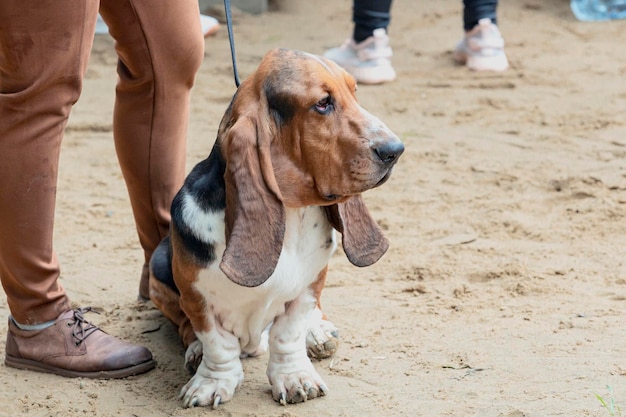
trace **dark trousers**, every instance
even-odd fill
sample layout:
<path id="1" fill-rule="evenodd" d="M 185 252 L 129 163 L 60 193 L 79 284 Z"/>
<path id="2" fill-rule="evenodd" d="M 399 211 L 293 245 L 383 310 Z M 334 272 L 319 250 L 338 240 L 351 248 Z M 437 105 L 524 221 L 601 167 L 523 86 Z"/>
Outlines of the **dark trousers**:
<path id="1" fill-rule="evenodd" d="M 373 31 L 378 28 L 387 28 L 390 22 L 390 13 L 392 0 L 354 0 L 353 5 L 353 17 L 354 27 L 353 38 L 357 44 L 371 36 Z M 478 24 L 479 19 L 490 18 L 494 24 L 497 24 L 496 12 L 498 0 L 463 0 L 464 9 L 463 12 L 463 18 L 464 30 L 468 31 Z"/>
<path id="2" fill-rule="evenodd" d="M 495 24 L 497 24 L 496 10 L 498 4 L 498 0 L 463 0 L 464 7 L 463 18 L 464 26 L 464 30 L 468 31 L 478 24 L 479 19 L 488 18 Z"/>

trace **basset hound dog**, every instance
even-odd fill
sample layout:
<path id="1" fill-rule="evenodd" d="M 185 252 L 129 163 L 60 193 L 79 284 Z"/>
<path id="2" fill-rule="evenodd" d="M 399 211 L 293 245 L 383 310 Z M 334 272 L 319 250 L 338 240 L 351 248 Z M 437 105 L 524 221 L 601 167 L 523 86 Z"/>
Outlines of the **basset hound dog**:
<path id="1" fill-rule="evenodd" d="M 151 259 L 150 296 L 155 305 L 177 326 L 186 349 L 185 366 L 194 374 L 179 394 L 185 407 L 216 405 L 230 400 L 244 377 L 240 357 L 259 355 L 269 347 L 268 377 L 274 399 L 282 404 L 301 402 L 327 394 L 328 389 L 307 355 L 324 356 L 334 349 L 335 327 L 321 313 L 319 300 L 326 278 L 329 260 L 336 247 L 335 230 L 342 234 L 342 247 L 352 265 L 370 266 L 384 254 L 389 244 L 364 204 L 361 193 L 385 183 L 405 146 L 386 125 L 359 105 L 355 96 L 356 82 L 348 73 L 328 59 L 298 51 L 275 49 L 266 54 L 257 68 L 238 88 L 219 126 L 217 139 L 209 156 L 194 167 L 173 202 L 171 233 L 159 246 Z"/>

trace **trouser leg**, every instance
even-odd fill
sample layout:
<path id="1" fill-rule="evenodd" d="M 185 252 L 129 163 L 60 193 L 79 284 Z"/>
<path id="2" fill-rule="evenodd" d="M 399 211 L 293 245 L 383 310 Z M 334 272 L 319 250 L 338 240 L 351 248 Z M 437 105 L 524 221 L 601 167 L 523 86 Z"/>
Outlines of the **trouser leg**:
<path id="1" fill-rule="evenodd" d="M 157 246 L 169 229 L 171 200 L 184 182 L 187 126 L 190 102 L 190 90 L 204 54 L 204 43 L 199 18 L 198 0 L 107 0 L 102 2 L 100 11 L 116 43 L 115 47 L 119 57 L 113 128 L 116 150 L 128 191 L 139 237 L 146 263 Z"/>
<path id="2" fill-rule="evenodd" d="M 463 18 L 465 31 L 469 31 L 475 27 L 480 19 L 489 18 L 495 24 L 497 24 L 497 13 L 496 13 L 498 2 L 497 0 L 463 0 L 464 7 Z"/>
<path id="3" fill-rule="evenodd" d="M 67 296 L 59 280 L 59 266 L 52 244 L 59 155 L 63 132 L 72 106 L 78 99 L 93 37 L 98 5 L 98 0 L 65 0 L 45 1 L 1 0 L 0 5 L 0 105 L 0 276 L 11 313 L 18 322 L 25 324 L 36 324 L 52 320 L 70 308 Z"/>
<path id="4" fill-rule="evenodd" d="M 353 5 L 353 16 L 354 28 L 353 39 L 357 44 L 371 36 L 374 30 L 380 28 L 388 28 L 390 20 L 390 12 L 392 0 L 354 0 Z"/>

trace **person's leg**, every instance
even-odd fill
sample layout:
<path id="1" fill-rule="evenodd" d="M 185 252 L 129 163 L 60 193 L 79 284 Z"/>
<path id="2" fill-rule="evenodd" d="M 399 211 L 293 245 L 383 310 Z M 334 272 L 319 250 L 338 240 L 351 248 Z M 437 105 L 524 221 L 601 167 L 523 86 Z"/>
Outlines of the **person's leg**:
<path id="1" fill-rule="evenodd" d="M 0 217 L 0 276 L 12 315 L 19 323 L 32 325 L 51 321 L 70 308 L 66 294 L 59 280 L 59 265 L 52 246 L 57 177 L 61 141 L 71 108 L 79 96 L 93 37 L 98 5 L 98 0 L 60 0 L 45 6 L 38 2 L 15 0 L 1 0 L 0 7 L 0 105 Z"/>
<path id="2" fill-rule="evenodd" d="M 92 43 L 98 8 L 98 0 L 58 0 L 54 2 L 25 2 L 21 0 L 3 0 L 0 4 L 0 20 L 4 26 L 0 33 L 0 146 L 0 252 L 0 276 L 11 312 L 6 341 L 5 362 L 7 366 L 73 377 L 104 378 L 121 378 L 154 369 L 155 363 L 148 349 L 122 341 L 104 332 L 84 318 L 85 309 L 72 309 L 65 292 L 59 281 L 59 267 L 52 245 L 59 154 L 63 133 L 72 106 L 78 99 Z"/>
<path id="3" fill-rule="evenodd" d="M 171 200 L 183 184 L 185 172 L 186 140 L 190 100 L 190 90 L 204 54 L 204 41 L 199 18 L 198 0 L 161 0 L 155 5 L 154 0 L 108 0 L 102 2 L 100 12 L 116 42 L 116 49 L 119 56 L 118 69 L 119 80 L 117 85 L 113 128 L 117 154 L 128 189 L 136 225 L 146 264 L 154 250 L 169 230 Z M 145 266 L 139 293 L 144 298 L 148 298 L 148 274 Z"/>
<path id="4" fill-rule="evenodd" d="M 497 10 L 498 0 L 463 0 L 464 7 L 463 12 L 464 31 L 471 31 L 474 27 L 478 25 L 479 20 L 487 18 L 491 20 L 492 23 L 497 25 Z"/>
<path id="5" fill-rule="evenodd" d="M 353 20 L 354 24 L 353 39 L 357 44 L 372 36 L 375 29 L 382 28 L 387 30 L 391 17 L 390 13 L 392 0 L 354 0 L 353 5 Z"/>

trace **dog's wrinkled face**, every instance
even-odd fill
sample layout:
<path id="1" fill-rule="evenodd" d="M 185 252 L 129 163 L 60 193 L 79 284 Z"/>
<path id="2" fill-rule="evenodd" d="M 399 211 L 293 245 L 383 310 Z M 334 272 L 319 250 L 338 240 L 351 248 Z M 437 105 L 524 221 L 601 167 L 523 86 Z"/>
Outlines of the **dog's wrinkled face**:
<path id="1" fill-rule="evenodd" d="M 262 62 L 257 72 L 263 79 L 262 89 L 266 97 L 270 116 L 273 120 L 270 127 L 279 130 L 272 135 L 274 141 L 282 141 L 271 145 L 272 163 L 283 200 L 287 206 L 327 205 L 343 201 L 349 197 L 380 185 L 387 180 L 395 163 L 404 149 L 403 144 L 384 123 L 361 107 L 356 98 L 356 82 L 346 71 L 328 59 L 297 51 L 277 50 Z"/>

